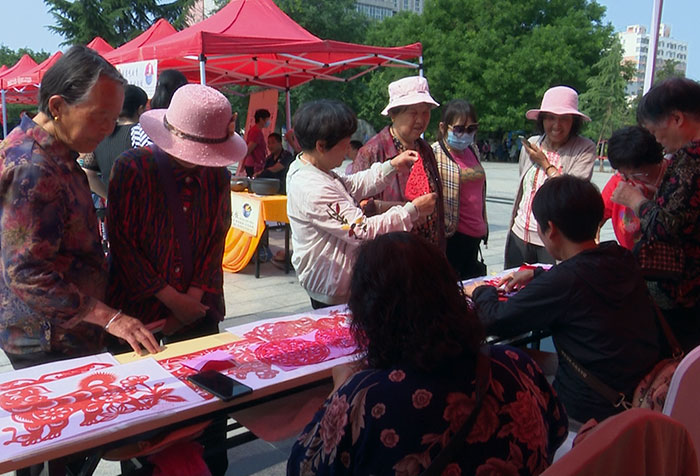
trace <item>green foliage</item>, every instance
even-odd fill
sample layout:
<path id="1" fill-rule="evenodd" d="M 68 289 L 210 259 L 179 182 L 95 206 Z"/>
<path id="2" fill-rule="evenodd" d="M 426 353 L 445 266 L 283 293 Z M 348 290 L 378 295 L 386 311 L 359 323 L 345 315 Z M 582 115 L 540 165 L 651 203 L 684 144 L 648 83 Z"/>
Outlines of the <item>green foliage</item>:
<path id="1" fill-rule="evenodd" d="M 367 28 L 369 21 L 366 16 L 356 11 L 354 0 L 275 0 L 276 5 L 295 21 L 308 31 L 322 39 L 329 39 L 348 42 L 356 42 L 361 41 Z"/>
<path id="2" fill-rule="evenodd" d="M 526 110 L 538 106 L 544 92 L 553 85 L 566 84 L 580 91 L 585 90 L 587 78 L 592 75 L 592 67 L 600 58 L 601 52 L 610 46 L 613 36 L 613 28 L 601 22 L 605 9 L 593 0 L 521 0 L 517 2 L 506 0 L 427 0 L 422 16 L 407 13 L 388 18 L 374 25 L 368 35 L 368 43 L 391 46 L 421 41 L 423 48 L 425 73 L 430 83 L 431 92 L 438 102 L 446 102 L 457 97 L 471 101 L 478 110 L 481 134 L 496 136 L 505 131 L 531 128 L 532 124 L 524 118 Z M 416 73 L 414 71 L 400 70 L 373 74 L 369 81 L 368 96 L 363 98 L 360 113 L 377 128 L 387 122 L 378 114 L 387 102 L 387 84 L 391 79 Z M 436 128 L 438 112 L 433 114 L 431 129 Z"/>
<path id="3" fill-rule="evenodd" d="M 100 36 L 114 46 L 120 45 L 138 35 L 146 29 L 157 19 L 161 17 L 177 26 L 184 20 L 183 9 L 192 4 L 194 0 L 172 0 L 166 3 L 152 0 L 44 0 L 55 21 L 55 25 L 48 28 L 66 39 L 61 45 L 80 44 L 85 44 L 89 42 L 96 36 Z"/>
<path id="4" fill-rule="evenodd" d="M 366 16 L 356 11 L 354 0 L 276 0 L 277 6 L 296 22 L 311 33 L 324 40 L 333 40 L 363 44 L 370 21 Z M 312 81 L 293 90 L 291 97 L 292 112 L 296 110 L 301 103 L 322 98 L 336 98 L 341 99 L 357 112 L 361 99 L 365 96 L 366 84 L 361 81 L 344 82 L 328 81 Z M 284 94 L 280 94 L 280 110 L 284 112 Z M 357 71 L 347 71 L 341 76 L 348 77 Z"/>
<path id="5" fill-rule="evenodd" d="M 664 60 L 660 67 L 655 70 L 655 77 L 654 81 L 657 82 L 661 81 L 670 77 L 685 77 L 685 75 L 681 72 L 676 69 L 680 62 L 672 59 Z"/>
<path id="6" fill-rule="evenodd" d="M 51 55 L 43 50 L 39 52 L 26 48 L 21 48 L 17 50 L 13 50 L 5 45 L 0 45 L 0 65 L 5 65 L 9 67 L 13 66 L 24 54 L 27 54 L 34 59 L 35 63 L 41 63 Z"/>
<path id="7" fill-rule="evenodd" d="M 586 133 L 594 140 L 599 141 L 610 136 L 612 131 L 620 127 L 634 123 L 634 117 L 626 97 L 626 84 L 635 74 L 635 65 L 631 63 L 622 63 L 622 46 L 616 37 L 611 46 L 593 67 L 594 75 L 587 79 L 586 92 L 580 95 L 580 108 L 591 117 L 592 121 L 586 128 Z"/>

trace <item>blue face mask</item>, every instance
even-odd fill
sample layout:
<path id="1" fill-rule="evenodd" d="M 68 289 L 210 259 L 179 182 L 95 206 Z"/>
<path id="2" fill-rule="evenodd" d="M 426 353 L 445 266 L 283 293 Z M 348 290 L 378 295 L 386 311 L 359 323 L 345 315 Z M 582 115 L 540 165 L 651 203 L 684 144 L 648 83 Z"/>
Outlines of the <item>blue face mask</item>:
<path id="1" fill-rule="evenodd" d="M 268 118 L 264 124 L 264 128 L 269 128 L 271 124 L 271 122 Z"/>
<path id="2" fill-rule="evenodd" d="M 476 132 L 471 133 L 455 134 L 451 129 L 448 133 L 446 142 L 449 147 L 453 149 L 461 151 L 466 149 L 470 145 L 473 143 Z"/>

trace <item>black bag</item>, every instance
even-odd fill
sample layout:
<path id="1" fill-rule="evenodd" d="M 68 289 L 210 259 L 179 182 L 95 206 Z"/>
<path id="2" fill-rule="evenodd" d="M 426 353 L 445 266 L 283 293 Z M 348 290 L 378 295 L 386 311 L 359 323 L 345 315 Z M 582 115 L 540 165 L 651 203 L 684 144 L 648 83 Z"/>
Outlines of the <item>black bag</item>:
<path id="1" fill-rule="evenodd" d="M 656 240 L 644 241 L 640 240 L 634 248 L 633 252 L 641 270 L 644 278 L 650 281 L 660 280 L 679 279 L 681 278 L 684 268 L 685 257 L 683 249 L 677 246 Z"/>

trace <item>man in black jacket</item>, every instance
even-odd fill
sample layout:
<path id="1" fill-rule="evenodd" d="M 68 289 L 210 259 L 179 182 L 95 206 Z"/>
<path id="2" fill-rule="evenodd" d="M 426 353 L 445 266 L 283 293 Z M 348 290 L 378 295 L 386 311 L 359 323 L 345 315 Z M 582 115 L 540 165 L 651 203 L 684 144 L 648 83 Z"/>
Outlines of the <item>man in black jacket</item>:
<path id="1" fill-rule="evenodd" d="M 506 291 L 519 290 L 517 294 L 501 303 L 496 287 L 473 285 L 466 290 L 476 304 L 479 317 L 490 333 L 503 337 L 516 336 L 532 330 L 546 330 L 551 332 L 557 348 L 563 350 L 588 371 L 607 385 L 630 399 L 637 384 L 659 359 L 659 331 L 647 289 L 631 253 L 614 242 L 596 244 L 595 236 L 603 215 L 603 201 L 596 187 L 590 182 L 568 175 L 548 180 L 536 194 L 533 203 L 533 212 L 538 224 L 538 232 L 548 251 L 560 262 L 548 271 L 541 269 L 523 269 L 503 280 Z M 602 420 L 624 409 L 615 406 L 587 384 L 565 359 L 560 358 L 554 385 L 571 418 L 583 422 L 591 418 Z"/>

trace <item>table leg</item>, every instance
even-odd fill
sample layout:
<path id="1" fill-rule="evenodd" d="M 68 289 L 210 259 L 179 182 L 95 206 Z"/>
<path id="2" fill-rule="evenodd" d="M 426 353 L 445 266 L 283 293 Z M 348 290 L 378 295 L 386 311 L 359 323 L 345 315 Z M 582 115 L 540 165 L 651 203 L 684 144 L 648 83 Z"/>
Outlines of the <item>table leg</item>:
<path id="1" fill-rule="evenodd" d="M 290 226 L 287 222 L 285 225 L 285 261 L 284 259 L 285 265 L 285 274 L 289 274 L 290 268 L 290 252 L 289 248 L 290 240 Z"/>
<path id="2" fill-rule="evenodd" d="M 260 247 L 263 242 L 264 237 L 267 230 L 265 227 L 265 230 L 262 235 L 260 241 L 259 241 L 254 253 L 255 265 L 255 275 L 256 279 L 260 277 L 260 261 L 259 256 Z"/>

